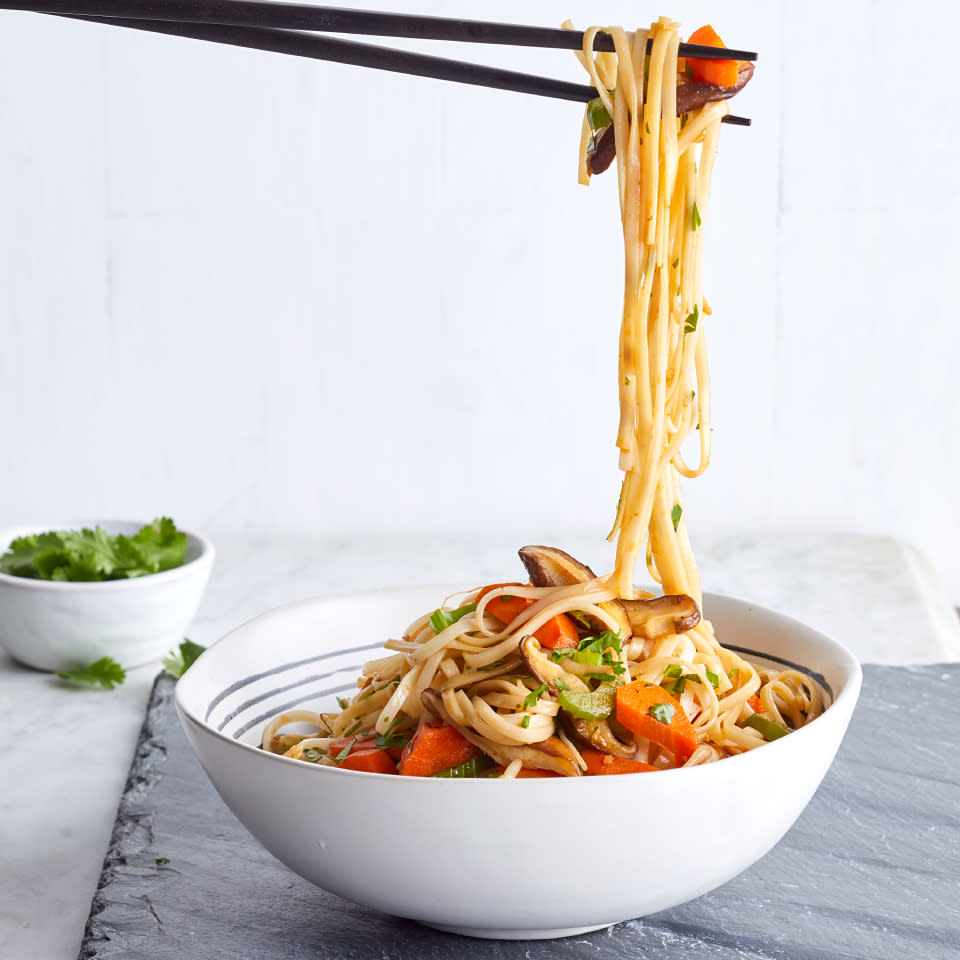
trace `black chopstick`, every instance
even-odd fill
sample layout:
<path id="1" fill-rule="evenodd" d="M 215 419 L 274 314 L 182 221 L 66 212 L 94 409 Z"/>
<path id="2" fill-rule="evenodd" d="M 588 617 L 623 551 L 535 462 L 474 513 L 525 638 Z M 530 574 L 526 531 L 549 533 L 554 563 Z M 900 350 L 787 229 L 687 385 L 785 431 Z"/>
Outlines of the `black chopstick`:
<path id="1" fill-rule="evenodd" d="M 116 18 L 289 29 L 479 43 L 572 49 L 582 49 L 583 32 L 523 25 L 329 7 L 261 0 L 33 0 L 0 0 L 0 9 L 14 9 L 86 17 Z M 679 56 L 705 59 L 757 60 L 756 52 L 682 43 Z M 598 33 L 593 49 L 613 51 L 613 40 L 608 34 Z"/>
<path id="2" fill-rule="evenodd" d="M 185 23 L 149 20 L 58 14 L 67 18 L 143 31 L 225 44 L 308 58 L 361 66 L 382 70 L 579 102 L 586 102 L 598 96 L 593 86 L 395 49 L 290 30 L 218 24 Z M 727 115 L 722 120 L 733 125 L 748 126 L 750 119 Z"/>

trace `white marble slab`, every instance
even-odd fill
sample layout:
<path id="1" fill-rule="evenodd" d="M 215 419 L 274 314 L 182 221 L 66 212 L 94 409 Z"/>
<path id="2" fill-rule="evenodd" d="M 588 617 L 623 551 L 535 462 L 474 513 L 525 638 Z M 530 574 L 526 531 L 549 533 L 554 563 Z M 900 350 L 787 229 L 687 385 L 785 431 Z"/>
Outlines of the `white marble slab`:
<path id="1" fill-rule="evenodd" d="M 66 690 L 48 677 L 0 657 L 0 721 L 6 734 L 0 769 L 0 956 L 25 960 L 74 960 L 156 666 L 131 671 L 125 684 L 113 692 Z M 853 536 L 773 536 L 705 539 L 697 545 L 706 587 L 777 608 L 845 641 L 862 660 L 883 663 L 921 663 L 960 659 L 960 627 L 951 604 L 921 555 L 892 538 Z M 522 576 L 515 552 L 522 539 L 397 538 L 393 539 L 239 538 L 218 541 L 218 564 L 190 637 L 203 645 L 271 606 L 321 594 L 397 584 L 470 582 Z M 547 537 L 601 571 L 609 568 L 612 554 L 606 545 L 580 538 Z"/>

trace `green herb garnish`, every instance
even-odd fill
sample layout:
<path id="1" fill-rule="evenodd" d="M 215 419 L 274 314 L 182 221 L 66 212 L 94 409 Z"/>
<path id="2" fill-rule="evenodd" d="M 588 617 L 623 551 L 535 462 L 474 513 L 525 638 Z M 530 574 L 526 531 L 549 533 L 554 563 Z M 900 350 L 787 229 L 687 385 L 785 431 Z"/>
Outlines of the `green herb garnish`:
<path id="1" fill-rule="evenodd" d="M 683 672 L 683 667 L 679 664 L 669 664 L 664 670 L 664 677 L 676 678 L 682 676 Z"/>
<path id="2" fill-rule="evenodd" d="M 154 860 L 155 864 L 160 865 L 164 865 L 170 863 L 170 859 L 166 857 L 159 857 Z"/>
<path id="3" fill-rule="evenodd" d="M 523 702 L 523 709 L 530 709 L 534 707 L 540 698 L 547 689 L 547 683 L 542 683 L 527 695 Z"/>
<path id="4" fill-rule="evenodd" d="M 162 662 L 165 672 L 176 678 L 180 678 L 193 664 L 207 648 L 186 638 L 179 644 L 179 651 L 170 651 L 167 656 L 163 658 Z"/>
<path id="5" fill-rule="evenodd" d="M 570 689 L 569 685 L 561 678 L 558 677 L 553 681 L 554 685 L 558 690 L 565 691 L 569 691 Z"/>
<path id="6" fill-rule="evenodd" d="M 148 575 L 181 566 L 184 562 L 188 538 L 169 518 L 159 518 L 131 537 L 122 534 L 110 535 L 100 527 L 92 529 L 53 531 L 19 537 L 11 542 L 7 552 L 0 557 L 0 573 L 27 578 L 60 581 L 98 581 L 124 579 Z"/>
<path id="7" fill-rule="evenodd" d="M 60 671 L 57 675 L 62 678 L 77 683 L 99 686 L 111 691 L 118 685 L 123 683 L 126 675 L 124 670 L 116 661 L 109 657 L 104 657 L 87 666 L 70 671 Z"/>
<path id="8" fill-rule="evenodd" d="M 708 681 L 714 689 L 717 689 L 719 684 L 719 679 L 718 675 L 709 670 L 705 668 L 705 673 Z"/>
<path id="9" fill-rule="evenodd" d="M 698 324 L 699 310 L 698 305 L 695 304 L 694 309 L 687 317 L 685 322 L 684 329 L 685 334 L 696 331 Z"/>
<path id="10" fill-rule="evenodd" d="M 647 712 L 659 722 L 668 725 L 671 723 L 675 713 L 675 709 L 673 705 L 666 703 L 659 703 L 652 705 Z"/>
<path id="11" fill-rule="evenodd" d="M 346 736 L 350 736 L 357 731 L 360 727 L 362 723 L 362 719 L 358 718 L 344 734 Z"/>
<path id="12" fill-rule="evenodd" d="M 574 655 L 576 651 L 569 648 L 562 649 L 554 649 L 551 653 L 551 658 L 554 663 L 558 663 L 565 659 Z"/>
<path id="13" fill-rule="evenodd" d="M 672 508 L 671 513 L 671 517 L 673 528 L 676 532 L 683 512 L 681 504 L 675 503 Z"/>
<path id="14" fill-rule="evenodd" d="M 525 729 L 529 728 L 531 718 L 529 714 L 526 714 L 522 719 L 520 724 L 521 728 Z"/>
<path id="15" fill-rule="evenodd" d="M 334 759 L 335 763 L 341 763 L 350 753 L 356 741 L 351 739 Z"/>
<path id="16" fill-rule="evenodd" d="M 311 762 L 317 762 L 323 755 L 323 753 L 315 748 L 307 748 L 303 750 L 302 756 L 307 760 Z"/>
<path id="17" fill-rule="evenodd" d="M 790 731 L 780 724 L 765 718 L 757 713 L 753 713 L 743 721 L 743 726 L 751 727 L 761 733 L 765 740 L 772 741 L 787 735 Z"/>
<path id="18" fill-rule="evenodd" d="M 438 778 L 474 778 L 478 777 L 490 767 L 490 759 L 485 755 L 481 754 L 453 767 L 444 770 L 432 775 Z"/>
<path id="19" fill-rule="evenodd" d="M 693 230 L 698 229 L 702 222 L 698 209 L 696 202 L 694 202 L 693 207 L 692 216 Z"/>
<path id="20" fill-rule="evenodd" d="M 439 634 L 444 629 L 457 622 L 465 616 L 475 611 L 477 607 L 477 602 L 471 602 L 449 612 L 438 609 L 430 616 L 430 624 L 435 634 Z"/>

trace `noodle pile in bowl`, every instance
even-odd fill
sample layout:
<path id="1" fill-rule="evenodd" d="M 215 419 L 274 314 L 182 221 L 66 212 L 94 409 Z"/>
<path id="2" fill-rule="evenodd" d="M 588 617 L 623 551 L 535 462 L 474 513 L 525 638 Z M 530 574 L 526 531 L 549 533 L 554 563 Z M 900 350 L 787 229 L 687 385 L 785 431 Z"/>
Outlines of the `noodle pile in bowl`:
<path id="1" fill-rule="evenodd" d="M 616 52 L 593 52 L 597 27 L 586 31 L 580 58 L 599 94 L 585 114 L 580 150 L 580 182 L 588 183 L 602 150 L 615 143 L 625 258 L 624 295 L 618 374 L 620 412 L 617 442 L 624 479 L 611 538 L 617 536 L 616 569 L 602 578 L 557 548 L 525 547 L 520 553 L 531 582 L 494 585 L 451 598 L 410 625 L 401 639 L 386 642 L 389 655 L 365 664 L 356 696 L 334 713 L 298 711 L 276 717 L 264 730 L 263 748 L 308 762 L 374 772 L 450 776 L 538 776 L 646 772 L 710 762 L 760 746 L 810 721 L 824 709 L 824 693 L 808 675 L 797 670 L 762 670 L 719 644 L 708 620 L 701 617 L 702 591 L 683 516 L 680 477 L 696 477 L 708 467 L 710 452 L 710 394 L 704 326 L 710 310 L 702 292 L 702 254 L 713 165 L 729 90 L 678 116 L 678 104 L 689 103 L 691 65 L 678 62 L 679 25 L 662 17 L 647 30 L 607 29 Z M 662 595 L 636 594 L 633 574 L 641 554 Z M 691 468 L 681 455 L 681 445 L 698 428 L 699 463 Z M 313 736 L 282 732 L 294 720 L 315 725 Z"/>

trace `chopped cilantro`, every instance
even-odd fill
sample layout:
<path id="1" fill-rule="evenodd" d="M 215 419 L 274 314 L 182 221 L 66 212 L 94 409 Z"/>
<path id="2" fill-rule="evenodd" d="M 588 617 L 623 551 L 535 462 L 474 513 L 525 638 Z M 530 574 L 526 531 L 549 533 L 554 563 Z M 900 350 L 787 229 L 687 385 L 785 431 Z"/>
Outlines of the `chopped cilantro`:
<path id="1" fill-rule="evenodd" d="M 349 736 L 356 732 L 360 727 L 362 723 L 362 719 L 358 718 L 351 726 L 348 730 L 345 731 L 345 736 Z"/>
<path id="2" fill-rule="evenodd" d="M 553 681 L 556 688 L 562 691 L 569 691 L 570 689 L 569 685 L 561 678 L 558 677 Z"/>
<path id="3" fill-rule="evenodd" d="M 672 508 L 671 513 L 671 517 L 673 528 L 676 532 L 683 512 L 681 504 L 675 503 Z"/>
<path id="4" fill-rule="evenodd" d="M 60 671 L 57 675 L 62 678 L 77 683 L 99 686 L 111 691 L 118 685 L 123 683 L 126 675 L 124 670 L 116 661 L 109 657 L 104 657 L 89 665 L 70 671 Z"/>
<path id="5" fill-rule="evenodd" d="M 658 703 L 651 706 L 648 711 L 649 715 L 653 717 L 659 722 L 668 725 L 671 723 L 675 712 L 673 705 L 666 703 Z"/>
<path id="6" fill-rule="evenodd" d="M 388 731 L 387 735 L 378 733 L 375 738 L 376 746 L 381 749 L 402 748 L 409 742 L 410 737 L 406 735 L 398 733 L 392 733 Z"/>
<path id="7" fill-rule="evenodd" d="M 529 714 L 526 714 L 521 721 L 520 726 L 525 729 L 529 728 L 531 718 Z"/>
<path id="8" fill-rule="evenodd" d="M 154 860 L 155 864 L 160 865 L 170 864 L 170 859 L 166 857 L 159 857 Z"/>
<path id="9" fill-rule="evenodd" d="M 347 744 L 334 758 L 335 763 L 341 763 L 350 753 L 356 741 L 352 740 L 347 743 Z"/>
<path id="10" fill-rule="evenodd" d="M 543 683 L 528 694 L 523 703 L 524 710 L 534 707 L 547 688 L 547 683 Z"/>
<path id="11" fill-rule="evenodd" d="M 567 615 L 574 619 L 578 623 L 585 628 L 590 629 L 590 624 L 587 618 L 583 612 L 574 610 L 575 611 L 568 611 Z"/>
<path id="12" fill-rule="evenodd" d="M 302 755 L 305 759 L 311 762 L 317 762 L 323 755 L 323 753 L 315 748 L 305 748 Z"/>
<path id="13" fill-rule="evenodd" d="M 697 306 L 695 303 L 693 312 L 688 315 L 685 322 L 684 333 L 690 333 L 696 331 L 698 326 L 699 312 L 698 304 Z"/>
<path id="14" fill-rule="evenodd" d="M 556 649 L 551 652 L 551 658 L 554 663 L 558 663 L 567 658 L 573 656 L 576 652 L 575 650 L 568 648 Z"/>
<path id="15" fill-rule="evenodd" d="M 648 122 L 645 122 L 645 124 L 644 128 L 647 135 L 651 135 L 651 131 Z"/>
<path id="16" fill-rule="evenodd" d="M 708 680 L 713 688 L 717 690 L 719 683 L 719 676 L 708 669 L 705 669 L 705 673 Z"/>
<path id="17" fill-rule="evenodd" d="M 698 229 L 702 222 L 698 209 L 696 202 L 694 202 L 692 215 L 693 229 L 694 230 Z"/>

